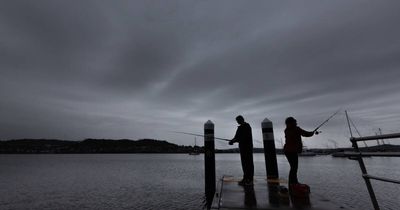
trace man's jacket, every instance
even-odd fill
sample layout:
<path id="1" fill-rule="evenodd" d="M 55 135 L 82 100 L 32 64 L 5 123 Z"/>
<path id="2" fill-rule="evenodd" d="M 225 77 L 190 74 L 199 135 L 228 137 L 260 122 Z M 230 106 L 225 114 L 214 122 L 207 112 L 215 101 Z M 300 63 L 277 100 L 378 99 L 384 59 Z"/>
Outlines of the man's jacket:
<path id="1" fill-rule="evenodd" d="M 234 141 L 239 143 L 239 148 L 253 148 L 252 135 L 252 133 L 251 126 L 247 123 L 246 122 L 238 126 L 234 139 Z"/>

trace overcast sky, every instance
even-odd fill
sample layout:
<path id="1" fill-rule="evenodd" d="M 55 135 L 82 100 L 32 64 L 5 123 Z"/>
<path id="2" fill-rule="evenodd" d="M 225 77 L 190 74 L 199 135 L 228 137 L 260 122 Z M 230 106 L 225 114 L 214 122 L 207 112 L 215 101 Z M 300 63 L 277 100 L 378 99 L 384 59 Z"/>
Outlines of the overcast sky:
<path id="1" fill-rule="evenodd" d="M 88 138 L 136 139 L 151 138 L 167 140 L 174 143 L 189 145 L 194 143 L 194 137 L 172 133 L 168 131 L 203 132 L 203 124 L 208 120 L 215 122 L 216 136 L 232 139 L 237 126 L 234 118 L 240 114 L 251 124 L 256 147 L 262 147 L 260 123 L 266 117 L 273 122 L 277 148 L 281 147 L 285 117 L 294 116 L 303 129 L 312 130 L 338 109 L 343 110 L 324 126 L 320 135 L 304 140 L 308 147 L 334 147 L 333 140 L 340 146 L 350 146 L 348 130 L 343 111 L 348 110 L 351 118 L 362 135 L 374 135 L 380 127 L 384 133 L 400 131 L 400 1 L 356 1 L 193 1 L 97 1 L 25 1 L 11 0 L 2 2 L 0 9 L 0 139 L 35 138 L 51 138 L 77 140 Z M 217 148 L 231 148 L 224 142 L 217 142 Z M 202 145 L 202 139 L 198 137 L 198 144 Z"/>

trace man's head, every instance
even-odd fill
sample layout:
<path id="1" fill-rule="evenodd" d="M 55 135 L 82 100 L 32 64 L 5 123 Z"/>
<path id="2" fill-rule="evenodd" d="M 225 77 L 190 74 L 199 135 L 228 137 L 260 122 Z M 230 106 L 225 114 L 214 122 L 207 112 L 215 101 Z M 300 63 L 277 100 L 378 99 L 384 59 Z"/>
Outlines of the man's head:
<path id="1" fill-rule="evenodd" d="M 295 118 L 291 117 L 287 117 L 289 118 L 286 118 L 285 123 L 287 127 L 292 127 L 297 126 L 297 122 Z"/>
<path id="2" fill-rule="evenodd" d="M 246 121 L 244 120 L 243 116 L 240 115 L 236 117 L 236 119 L 237 123 L 241 125 L 242 124 Z"/>

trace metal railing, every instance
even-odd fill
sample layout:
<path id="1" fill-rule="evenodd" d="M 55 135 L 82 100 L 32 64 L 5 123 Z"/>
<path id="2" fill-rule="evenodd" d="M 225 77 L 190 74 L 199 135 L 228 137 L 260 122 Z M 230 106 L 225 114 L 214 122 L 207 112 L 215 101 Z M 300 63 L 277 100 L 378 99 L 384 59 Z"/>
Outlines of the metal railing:
<path id="1" fill-rule="evenodd" d="M 380 208 L 375 195 L 373 188 L 371 184 L 370 179 L 377 180 L 390 183 L 399 184 L 400 184 L 400 180 L 388 179 L 388 178 L 373 176 L 368 174 L 364 162 L 362 158 L 362 153 L 359 148 L 357 142 L 362 141 L 379 140 L 383 139 L 400 138 L 400 133 L 395 133 L 391 134 L 379 135 L 374 136 L 358 137 L 351 137 L 350 140 L 354 149 L 357 154 L 355 157 L 359 164 L 361 169 L 362 175 L 363 178 L 365 182 L 375 210 L 380 210 Z"/>

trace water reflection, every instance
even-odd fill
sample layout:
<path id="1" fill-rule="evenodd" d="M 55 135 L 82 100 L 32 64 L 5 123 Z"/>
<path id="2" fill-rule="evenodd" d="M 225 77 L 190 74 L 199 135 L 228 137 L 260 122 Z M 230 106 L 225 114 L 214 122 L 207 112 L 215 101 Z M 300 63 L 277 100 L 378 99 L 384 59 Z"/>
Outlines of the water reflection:
<path id="1" fill-rule="evenodd" d="M 255 207 L 257 206 L 257 202 L 255 194 L 254 187 L 253 185 L 247 185 L 243 186 L 245 194 L 244 201 L 244 205 L 247 207 L 251 207 L 249 208 Z"/>
<path id="2" fill-rule="evenodd" d="M 269 204 L 270 202 L 271 206 L 275 206 L 278 207 L 280 203 L 279 186 L 279 184 L 277 183 L 269 183 L 268 186 Z"/>
<path id="3" fill-rule="evenodd" d="M 292 203 L 293 206 L 299 209 L 307 208 L 311 207 L 310 199 L 309 195 L 301 196 L 303 197 L 298 196 L 290 195 L 290 199 Z"/>

